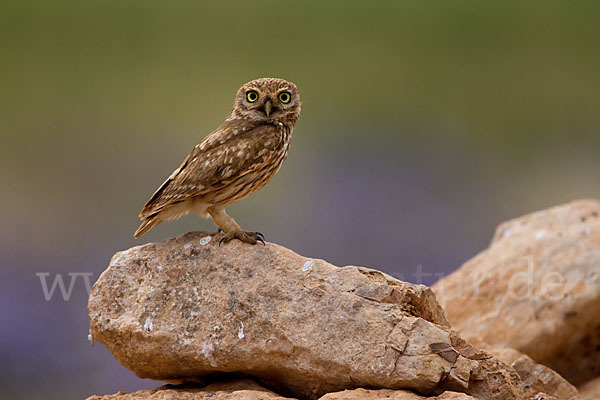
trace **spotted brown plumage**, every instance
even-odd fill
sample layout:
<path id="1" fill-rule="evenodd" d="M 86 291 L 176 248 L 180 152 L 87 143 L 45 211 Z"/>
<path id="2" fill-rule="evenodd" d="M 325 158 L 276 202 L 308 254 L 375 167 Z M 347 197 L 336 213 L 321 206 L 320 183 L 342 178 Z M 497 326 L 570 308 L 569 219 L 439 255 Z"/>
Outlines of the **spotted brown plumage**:
<path id="1" fill-rule="evenodd" d="M 225 213 L 225 207 L 246 197 L 263 187 L 277 172 L 286 158 L 293 128 L 300 114 L 301 102 L 295 85 L 282 79 L 262 78 L 247 83 L 238 90 L 231 114 L 222 125 L 206 137 L 200 144 L 196 145 L 180 166 L 175 170 L 151 197 L 140 212 L 141 224 L 135 233 L 137 239 L 163 220 L 174 220 L 191 211 L 197 212 L 206 217 L 208 213 L 224 234 L 222 241 L 228 241 L 234 238 L 253 244 L 262 239 L 260 233 L 243 231 L 235 221 Z"/>

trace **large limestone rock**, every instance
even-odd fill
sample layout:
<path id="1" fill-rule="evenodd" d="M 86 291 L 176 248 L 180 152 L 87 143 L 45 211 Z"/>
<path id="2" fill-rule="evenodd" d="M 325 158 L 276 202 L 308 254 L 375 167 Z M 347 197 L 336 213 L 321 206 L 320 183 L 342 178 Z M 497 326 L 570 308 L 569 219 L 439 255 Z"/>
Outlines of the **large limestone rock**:
<path id="1" fill-rule="evenodd" d="M 514 348 L 530 356 L 536 361 L 548 366 L 576 385 L 584 382 L 600 374 L 600 310 L 600 203 L 589 200 L 580 200 L 524 216 L 500 225 L 489 248 L 467 262 L 457 271 L 435 284 L 433 288 L 451 323 L 466 339 L 479 338 L 493 345 Z"/>
<path id="2" fill-rule="evenodd" d="M 279 395 L 262 387 L 255 382 L 249 379 L 242 379 L 232 381 L 215 383 L 204 387 L 198 388 L 193 386 L 187 387 L 176 387 L 169 385 L 164 386 L 151 390 L 142 390 L 132 393 L 124 393 L 120 392 L 114 395 L 98 396 L 91 396 L 86 400 L 144 400 L 148 399 L 157 400 L 204 400 L 208 399 L 213 400 L 283 400 L 290 399 Z"/>
<path id="3" fill-rule="evenodd" d="M 466 392 L 480 399 L 516 399 L 521 396 L 520 379 L 514 370 L 488 354 L 471 346 L 452 332 L 432 292 L 426 286 L 407 284 L 375 270 L 352 266 L 340 268 L 320 260 L 305 258 L 274 244 L 251 246 L 234 241 L 219 247 L 211 233 L 188 233 L 163 242 L 136 247 L 116 254 L 107 269 L 93 287 L 89 303 L 91 336 L 105 345 L 122 364 L 141 377 L 167 381 L 210 380 L 225 373 L 239 373 L 252 376 L 283 394 L 312 399 L 329 392 L 359 387 L 409 389 L 422 393 L 447 390 Z"/>

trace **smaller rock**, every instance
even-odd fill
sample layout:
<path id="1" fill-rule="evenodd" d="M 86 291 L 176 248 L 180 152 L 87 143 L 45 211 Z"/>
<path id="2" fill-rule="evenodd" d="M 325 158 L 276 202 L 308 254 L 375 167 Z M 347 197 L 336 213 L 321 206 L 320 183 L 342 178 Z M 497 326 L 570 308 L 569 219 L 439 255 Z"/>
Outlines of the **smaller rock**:
<path id="1" fill-rule="evenodd" d="M 384 400 L 388 399 L 397 400 L 475 400 L 477 399 L 464 393 L 452 392 L 448 391 L 438 396 L 430 397 L 424 397 L 409 391 L 385 389 L 373 390 L 360 388 L 358 389 L 341 391 L 327 394 L 320 398 L 319 400 Z"/>
<path id="2" fill-rule="evenodd" d="M 522 380 L 523 390 L 525 398 L 533 398 L 541 393 L 547 396 L 553 396 L 558 400 L 576 400 L 580 398 L 578 390 L 559 374 L 551 369 L 543 365 L 536 362 L 530 357 L 514 349 L 510 348 L 493 347 L 477 340 L 475 344 L 507 364 L 516 370 Z"/>
<path id="3" fill-rule="evenodd" d="M 581 396 L 581 400 L 600 400 L 600 377 L 592 380 L 584 384 L 578 388 Z"/>
<path id="4" fill-rule="evenodd" d="M 146 399 L 165 400 L 244 400 L 294 400 L 289 398 L 281 396 L 264 388 L 251 379 L 240 379 L 231 381 L 215 383 L 207 386 L 201 387 L 193 384 L 177 385 L 165 385 L 152 390 L 142 390 L 131 393 L 126 393 L 120 392 L 116 394 L 103 396 L 91 396 L 86 400 L 142 400 Z"/>

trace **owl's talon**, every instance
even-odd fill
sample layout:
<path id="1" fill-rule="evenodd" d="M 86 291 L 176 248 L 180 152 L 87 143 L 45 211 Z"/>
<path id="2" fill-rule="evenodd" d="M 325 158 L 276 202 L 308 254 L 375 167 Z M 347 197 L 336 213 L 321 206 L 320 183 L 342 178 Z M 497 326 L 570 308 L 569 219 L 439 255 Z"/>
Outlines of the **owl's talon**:
<path id="1" fill-rule="evenodd" d="M 257 232 L 249 232 L 241 230 L 235 230 L 224 234 L 224 235 L 219 242 L 219 246 L 224 242 L 226 243 L 234 239 L 237 239 L 245 243 L 253 245 L 257 244 L 259 241 L 265 245 L 264 236 Z"/>

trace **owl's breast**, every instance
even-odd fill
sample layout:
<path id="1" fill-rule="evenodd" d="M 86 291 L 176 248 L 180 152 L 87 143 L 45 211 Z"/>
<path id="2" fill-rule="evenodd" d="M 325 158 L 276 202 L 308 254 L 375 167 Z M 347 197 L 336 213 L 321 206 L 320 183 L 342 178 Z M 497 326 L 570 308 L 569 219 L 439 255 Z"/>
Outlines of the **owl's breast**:
<path id="1" fill-rule="evenodd" d="M 257 154 L 258 158 L 251 164 L 247 170 L 241 172 L 236 176 L 229 180 L 216 190 L 212 194 L 211 204 L 230 204 L 244 198 L 260 189 L 270 181 L 280 168 L 287 156 L 291 139 L 292 128 L 282 125 L 272 130 L 270 135 L 262 141 L 262 150 Z"/>
<path id="2" fill-rule="evenodd" d="M 287 156 L 291 140 L 291 137 L 293 128 L 285 125 L 279 122 L 277 131 L 279 136 L 279 144 L 276 150 L 275 158 L 279 159 L 277 169 L 275 172 L 276 173 L 284 160 Z"/>

